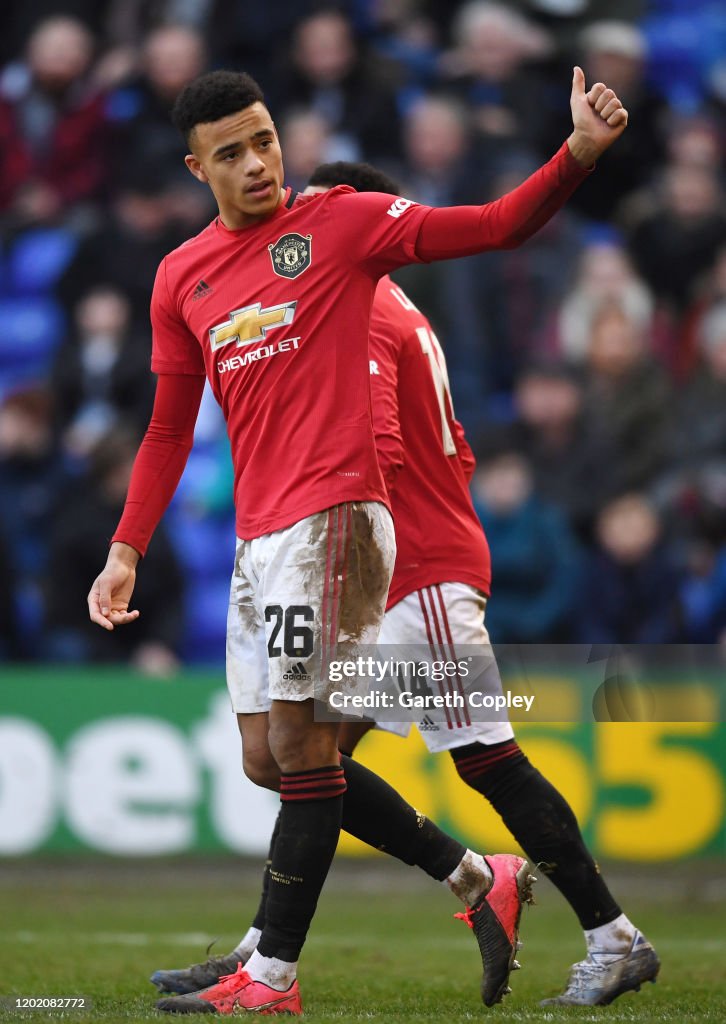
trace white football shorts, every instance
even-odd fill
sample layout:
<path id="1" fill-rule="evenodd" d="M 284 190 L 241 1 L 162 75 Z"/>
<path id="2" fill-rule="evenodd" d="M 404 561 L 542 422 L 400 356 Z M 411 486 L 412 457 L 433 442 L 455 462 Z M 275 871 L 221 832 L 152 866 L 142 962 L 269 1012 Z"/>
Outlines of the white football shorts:
<path id="1" fill-rule="evenodd" d="M 383 617 L 395 556 L 395 539 L 392 516 L 384 505 L 372 502 L 347 502 L 308 517 L 287 528 L 247 541 L 237 539 L 235 563 L 231 584 L 227 631 L 227 684 L 235 713 L 256 713 L 269 711 L 272 700 L 300 701 L 313 697 L 326 701 L 328 684 L 322 682 L 330 661 L 355 658 L 359 649 L 375 647 Z"/>
<path id="2" fill-rule="evenodd" d="M 386 653 L 399 649 L 414 649 L 425 655 L 430 664 L 457 661 L 457 649 L 469 651 L 480 648 L 489 668 L 478 681 L 477 689 L 493 696 L 502 694 L 501 680 L 493 658 L 489 636 L 484 621 L 487 597 L 470 585 L 447 581 L 412 592 L 386 612 L 379 636 L 379 650 Z M 447 708 L 444 714 L 425 715 L 416 723 L 421 735 L 431 753 L 437 753 L 476 742 L 497 743 L 513 738 L 514 734 L 505 711 L 488 715 L 486 721 L 476 721 L 476 712 L 466 706 Z M 410 731 L 412 722 L 395 722 L 383 720 L 392 714 L 382 716 L 374 710 L 366 714 L 376 720 L 377 728 L 405 737 Z M 452 692 L 461 687 L 455 676 L 440 684 Z"/>

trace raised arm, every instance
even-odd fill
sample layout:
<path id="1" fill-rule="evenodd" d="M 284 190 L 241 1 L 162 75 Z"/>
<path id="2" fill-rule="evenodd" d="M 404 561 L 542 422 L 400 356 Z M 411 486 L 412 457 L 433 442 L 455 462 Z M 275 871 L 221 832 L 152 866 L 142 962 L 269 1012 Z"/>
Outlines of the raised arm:
<path id="1" fill-rule="evenodd" d="M 420 226 L 415 248 L 416 256 L 425 261 L 460 257 L 495 249 L 509 249 L 519 246 L 536 232 L 561 208 L 572 193 L 585 178 L 603 152 L 617 140 L 627 125 L 628 115 L 619 98 L 601 82 L 586 92 L 584 74 L 577 66 L 574 70 L 570 102 L 573 121 L 573 131 L 558 153 L 517 188 L 496 201 L 483 206 L 443 208 L 430 210 Z"/>
<path id="2" fill-rule="evenodd" d="M 150 539 L 173 496 L 186 464 L 192 446 L 194 429 L 204 386 L 204 376 L 187 374 L 159 374 L 152 418 L 136 457 L 123 514 L 111 544 L 106 565 L 94 582 L 88 596 L 89 615 L 91 620 L 107 630 L 134 621 L 140 612 L 128 610 L 135 582 L 137 563 L 146 550 Z"/>

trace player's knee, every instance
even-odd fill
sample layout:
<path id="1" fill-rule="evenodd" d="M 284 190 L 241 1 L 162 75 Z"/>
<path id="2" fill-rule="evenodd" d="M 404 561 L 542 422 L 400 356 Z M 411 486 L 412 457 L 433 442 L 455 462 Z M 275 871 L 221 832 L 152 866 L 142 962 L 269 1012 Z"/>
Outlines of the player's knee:
<path id="1" fill-rule="evenodd" d="M 279 792 L 280 778 L 280 769 L 269 751 L 255 751 L 243 754 L 243 766 L 246 777 L 255 784 L 263 788 Z"/>
<path id="2" fill-rule="evenodd" d="M 319 728 L 298 729 L 291 723 L 278 721 L 270 726 L 269 743 L 272 754 L 280 770 L 284 772 L 305 771 L 337 762 L 338 756 L 336 734 Z"/>

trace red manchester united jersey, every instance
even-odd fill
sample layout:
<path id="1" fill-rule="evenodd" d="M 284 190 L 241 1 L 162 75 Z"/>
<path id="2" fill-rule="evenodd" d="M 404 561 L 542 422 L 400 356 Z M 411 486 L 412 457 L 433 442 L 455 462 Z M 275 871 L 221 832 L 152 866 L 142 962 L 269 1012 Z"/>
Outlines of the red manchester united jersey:
<path id="1" fill-rule="evenodd" d="M 158 271 L 152 299 L 153 369 L 161 375 L 151 421 L 134 464 L 126 505 L 114 539 L 129 544 L 142 554 L 179 481 L 191 442 L 191 430 L 201 394 L 201 380 L 189 379 L 206 375 L 225 414 L 234 462 L 237 532 L 244 540 L 285 527 L 312 513 L 351 500 L 386 501 L 386 492 L 375 452 L 368 379 L 368 341 L 371 307 L 377 281 L 395 267 L 408 263 L 449 258 L 520 245 L 550 219 L 587 174 L 573 158 L 566 142 L 551 160 L 510 193 L 485 206 L 430 210 L 403 198 L 375 193 L 358 194 L 344 185 L 315 197 L 296 198 L 288 191 L 273 216 L 240 231 L 226 229 L 219 219 L 164 259 Z"/>
<path id="2" fill-rule="evenodd" d="M 374 425 L 379 458 L 389 491 L 396 530 L 397 556 L 388 601 L 389 608 L 413 591 L 440 582 L 463 582 L 489 593 L 491 575 L 489 547 L 472 504 L 468 484 L 474 469 L 474 459 L 460 424 L 454 417 L 445 358 L 428 321 L 389 277 L 380 280 L 374 300 L 369 344 L 370 372 Z"/>
<path id="3" fill-rule="evenodd" d="M 310 198 L 289 194 L 273 216 L 247 229 L 229 230 L 218 220 L 165 258 L 157 274 L 152 301 L 153 352 L 151 369 L 160 374 L 206 374 L 227 421 L 235 473 L 234 492 L 238 536 L 247 540 L 286 527 L 312 513 L 349 500 L 388 501 L 376 456 L 371 418 L 368 373 L 368 337 L 370 310 L 378 279 L 394 267 L 418 261 L 413 245 L 428 209 L 395 197 L 374 193 L 361 195 L 344 185 Z"/>

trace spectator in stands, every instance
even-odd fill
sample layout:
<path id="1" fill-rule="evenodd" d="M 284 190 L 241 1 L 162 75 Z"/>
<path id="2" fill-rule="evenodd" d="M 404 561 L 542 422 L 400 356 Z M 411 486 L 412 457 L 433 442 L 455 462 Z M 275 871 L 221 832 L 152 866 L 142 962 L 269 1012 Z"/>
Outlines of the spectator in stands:
<path id="1" fill-rule="evenodd" d="M 101 638 L 89 626 L 84 606 L 85 594 L 84 571 L 105 555 L 110 537 L 123 506 L 138 441 L 132 433 L 117 429 L 98 441 L 91 455 L 89 473 L 57 508 L 50 533 L 50 570 L 47 582 L 46 657 L 56 661 L 107 661 L 128 663 L 140 671 L 159 676 L 171 675 L 179 667 L 178 650 L 183 631 L 183 575 L 164 531 L 157 531 L 145 559 L 145 571 L 138 579 L 136 595 L 144 611 L 132 636 L 117 634 Z"/>
<path id="2" fill-rule="evenodd" d="M 128 300 L 114 286 L 106 285 L 94 289 L 82 298 L 75 311 L 74 332 L 57 354 L 52 378 L 57 430 L 64 450 L 78 458 L 86 458 L 101 438 L 123 420 L 131 422 L 140 434 L 149 422 L 154 392 L 153 379 L 149 371 L 149 351 L 148 334 L 135 339 L 130 331 L 130 312 Z"/>
<path id="3" fill-rule="evenodd" d="M 379 0 L 367 6 L 368 24 L 363 27 L 374 36 L 376 50 L 388 59 L 396 62 L 406 74 L 406 87 L 411 90 L 431 88 L 436 81 L 440 34 L 434 19 L 433 5 L 416 0 Z M 447 5 L 449 19 L 453 14 L 454 3 Z"/>
<path id="4" fill-rule="evenodd" d="M 0 80 L 0 213 L 17 225 L 47 222 L 66 216 L 75 204 L 98 200 L 102 194 L 107 174 L 107 138 L 104 97 L 94 90 L 89 81 L 94 45 L 92 35 L 81 23 L 67 16 L 55 16 L 40 22 L 30 37 L 24 61 L 5 67 Z"/>
<path id="5" fill-rule="evenodd" d="M 531 467 L 512 445 L 501 444 L 493 453 L 479 452 L 479 463 L 472 484 L 475 508 L 487 535 L 492 555 L 493 576 L 492 597 L 487 609 L 487 626 L 494 643 L 565 642 L 571 638 L 568 625 L 576 600 L 579 565 L 579 552 L 565 519 L 557 509 L 539 498 L 534 491 Z"/>
<path id="6" fill-rule="evenodd" d="M 441 265 L 442 295 L 435 319 L 441 325 L 458 416 L 469 430 L 479 433 L 489 415 L 502 415 L 486 407 L 490 399 L 496 402 L 510 394 L 515 380 L 524 367 L 541 353 L 545 344 L 544 326 L 563 295 L 579 254 L 579 232 L 577 222 L 564 209 L 522 248 L 512 251 L 493 252 Z M 535 169 L 528 155 L 511 153 L 499 165 L 488 193 L 477 200 L 497 198 L 523 181 Z M 430 293 L 421 298 L 425 303 L 431 302 Z"/>
<path id="7" fill-rule="evenodd" d="M 652 289 L 660 304 L 677 316 L 681 316 L 693 299 L 698 281 L 713 266 L 720 248 L 726 244 L 726 207 L 717 169 L 712 166 L 692 163 L 672 163 L 667 166 L 652 208 L 629 228 L 629 247 L 640 273 Z"/>
<path id="8" fill-rule="evenodd" d="M 663 370 L 648 353 L 647 338 L 638 322 L 619 303 L 608 303 L 599 310 L 593 321 L 587 357 L 586 376 L 586 421 L 594 436 L 601 436 L 610 442 L 615 452 L 617 469 L 615 483 L 620 491 L 640 489 L 651 483 L 664 466 L 666 426 L 672 398 L 667 378 Z"/>
<path id="9" fill-rule="evenodd" d="M 485 177 L 482 163 L 473 155 L 468 114 L 462 103 L 454 98 L 437 95 L 423 95 L 411 104 L 404 118 L 403 132 L 405 155 L 402 191 L 416 201 L 434 206 L 477 203 L 485 200 Z M 456 392 L 460 397 L 457 407 L 468 427 L 477 427 L 476 419 L 467 418 L 469 408 L 477 410 L 481 403 L 481 391 L 474 364 L 462 350 L 475 349 L 482 324 L 473 322 L 477 313 L 457 309 L 449 297 L 449 287 L 456 289 L 455 277 L 466 272 L 467 261 L 457 261 L 405 267 L 396 275 L 414 303 L 425 308 L 446 346 L 450 372 L 456 380 L 459 366 L 463 365 L 466 393 L 455 384 Z M 458 320 L 466 321 L 466 332 L 460 336 L 455 332 Z M 475 295 L 483 285 L 481 275 L 476 275 Z M 477 351 L 476 359 L 481 362 L 484 356 Z"/>
<path id="10" fill-rule="evenodd" d="M 653 326 L 654 302 L 651 293 L 635 272 L 626 250 L 617 237 L 611 234 L 600 235 L 596 234 L 581 252 L 574 284 L 560 306 L 554 327 L 554 335 L 549 345 L 560 357 L 579 364 L 586 359 L 595 317 L 604 305 L 613 303 L 626 312 L 642 333 L 649 334 Z"/>
<path id="11" fill-rule="evenodd" d="M 542 78 L 532 66 L 553 54 L 553 44 L 547 33 L 510 6 L 481 0 L 473 0 L 458 11 L 453 24 L 453 49 L 442 58 L 443 77 L 472 110 L 472 119 L 480 136 L 490 140 L 489 150 L 492 154 L 512 143 L 518 148 L 527 145 L 538 151 L 548 144 L 542 134 L 549 121 L 549 93 L 541 88 Z"/>
<path id="12" fill-rule="evenodd" d="M 40 586 L 47 569 L 47 547 L 56 501 L 64 481 L 63 472 L 53 448 L 52 403 L 50 393 L 45 388 L 33 387 L 10 394 L 0 405 L 0 531 L 4 536 L 15 579 L 20 636 L 18 645 L 26 655 L 38 656 L 36 640 L 42 617 Z"/>
<path id="13" fill-rule="evenodd" d="M 298 191 L 304 190 L 312 173 L 320 164 L 339 159 L 346 159 L 350 153 L 335 147 L 331 137 L 327 122 L 320 114 L 313 110 L 302 108 L 294 108 L 285 114 L 278 128 L 285 157 L 285 183 Z"/>
<path id="14" fill-rule="evenodd" d="M 350 20 L 340 11 L 330 9 L 315 13 L 300 21 L 294 32 L 290 56 L 282 65 L 276 80 L 268 88 L 272 108 L 283 109 L 292 101 L 314 110 L 325 119 L 332 134 L 345 143 L 356 157 L 376 161 L 400 155 L 400 120 L 396 97 L 399 75 L 395 65 L 365 51 L 361 42 L 355 37 Z"/>
<path id="15" fill-rule="evenodd" d="M 673 443 L 669 453 L 675 465 L 694 471 L 705 468 L 710 464 L 719 463 L 726 467 L 726 297 L 718 304 L 713 306 L 702 320 L 699 333 L 701 359 L 699 368 L 686 386 L 676 406 Z"/>
<path id="16" fill-rule="evenodd" d="M 89 290 L 111 282 L 125 295 L 131 307 L 131 329 L 135 332 L 147 332 L 149 324 L 149 305 L 153 283 L 158 265 L 165 255 L 189 236 L 188 227 L 179 223 L 176 217 L 173 187 L 154 167 L 132 169 L 115 191 L 109 217 L 85 238 L 59 284 L 59 296 L 68 309 L 72 309 Z M 200 230 L 207 217 L 195 229 Z"/>
<path id="17" fill-rule="evenodd" d="M 586 244 L 580 253 L 574 284 L 564 298 L 556 315 L 543 333 L 543 350 L 575 363 L 582 363 L 586 358 L 594 319 L 604 305 L 613 302 L 626 311 L 646 339 L 648 351 L 677 376 L 681 373 L 683 356 L 676 326 L 665 310 L 658 308 L 650 289 L 638 275 L 619 235 L 610 229 L 594 228 L 586 236 Z"/>
<path id="18" fill-rule="evenodd" d="M 124 172 L 127 168 L 150 169 L 156 175 L 170 181 L 189 178 L 183 161 L 188 148 L 171 122 L 170 112 L 177 95 L 186 84 L 205 70 L 207 59 L 203 37 L 196 30 L 180 25 L 163 25 L 150 32 L 143 44 L 139 72 L 132 80 L 116 89 L 109 98 L 109 112 L 115 123 L 115 164 Z"/>
<path id="19" fill-rule="evenodd" d="M 606 499 L 612 496 L 612 488 L 617 466 L 612 446 L 607 437 L 594 435 L 587 422 L 584 410 L 584 389 L 580 375 L 563 363 L 535 363 L 522 373 L 516 383 L 514 398 L 516 435 L 520 446 L 531 464 L 536 494 L 564 512 L 570 524 L 582 539 L 589 539 L 595 515 Z"/>
<path id="20" fill-rule="evenodd" d="M 681 356 L 680 367 L 683 377 L 687 375 L 699 361 L 701 354 L 701 345 L 703 334 L 703 322 L 712 309 L 726 303 L 726 244 L 717 251 L 712 268 L 698 283 L 695 289 L 695 300 L 684 318 L 681 334 L 680 344 Z"/>
<path id="21" fill-rule="evenodd" d="M 689 551 L 688 560 L 694 562 L 693 594 L 702 592 L 702 586 L 696 582 L 709 576 L 715 551 L 726 543 L 726 299 L 719 305 L 714 306 L 702 321 L 699 336 L 700 359 L 695 371 L 675 400 L 669 420 L 664 469 L 657 483 L 656 493 L 660 503 L 669 509 L 679 528 L 679 533 L 686 538 Z M 703 568 L 702 550 L 705 546 L 710 552 L 707 570 Z"/>
<path id="22" fill-rule="evenodd" d="M 579 640 L 584 643 L 611 644 L 656 644 L 677 643 L 683 640 L 682 616 L 678 596 L 682 576 L 664 537 L 662 523 L 656 510 L 643 494 L 633 492 L 618 498 L 607 504 L 598 517 L 596 548 L 586 557 L 583 583 L 577 606 Z"/>
<path id="23" fill-rule="evenodd" d="M 104 426 L 128 420 L 140 430 L 148 411 L 148 304 L 156 267 L 164 254 L 204 226 L 214 214 L 207 192 L 183 168 L 185 147 L 168 120 L 168 110 L 183 82 L 209 64 L 244 67 L 261 80 L 279 116 L 289 184 L 300 188 L 314 163 L 363 156 L 392 165 L 411 198 L 434 204 L 481 202 L 510 190 L 570 133 L 558 114 L 572 63 L 584 63 L 589 84 L 601 78 L 625 95 L 634 129 L 574 196 L 571 204 L 522 249 L 400 271 L 401 284 L 433 323 L 445 347 L 456 414 L 474 435 L 491 422 L 514 421 L 517 452 L 494 479 L 488 517 L 495 554 L 490 623 L 506 637 L 566 637 L 564 604 L 584 604 L 564 514 L 579 537 L 591 541 L 598 510 L 616 492 L 647 487 L 679 529 L 658 541 L 690 568 L 682 592 L 691 640 L 711 641 L 726 628 L 726 347 L 723 342 L 726 260 L 723 203 L 723 99 L 712 76 L 710 101 L 662 124 L 663 104 L 650 85 L 682 103 L 683 68 L 646 67 L 645 37 L 634 23 L 646 14 L 645 0 L 520 0 L 515 3 L 395 0 L 321 6 L 316 0 L 72 0 L 66 17 L 45 17 L 63 3 L 10 4 L 0 48 L 0 75 L 0 272 L 4 345 L 0 345 L 0 535 L 0 562 L 2 622 L 15 610 L 17 628 L 0 628 L 0 651 L 18 634 L 20 656 L 37 656 L 48 539 L 57 502 L 67 531 L 72 527 L 66 479 L 55 441 L 62 435 L 74 456 L 88 457 Z M 215 433 L 218 410 L 208 392 L 184 489 L 170 521 L 180 551 L 200 568 L 185 655 L 214 660 L 228 579 L 218 585 L 219 551 L 228 536 L 226 435 Z M 680 16 L 697 24 L 686 84 L 696 102 L 716 64 L 718 38 L 703 31 L 704 13 L 679 0 Z M 65 306 L 71 333 L 51 367 L 56 342 L 67 334 L 53 288 Z M 540 365 L 542 354 L 572 361 L 578 371 Z M 162 623 L 162 667 L 177 641 Z M 94 38 L 112 47 L 95 61 Z M 583 224 L 573 209 L 609 225 Z M 73 649 L 56 633 L 59 657 Z M 609 226 L 617 217 L 629 248 Z M 548 588 L 549 577 L 562 581 L 559 596 Z M 679 388 L 671 395 L 666 368 Z"/>
<path id="24" fill-rule="evenodd" d="M 571 57 L 582 50 L 580 40 L 583 26 L 606 18 L 631 23 L 638 23 L 645 15 L 649 0 L 517 0 L 517 6 L 525 6 L 530 17 L 554 35 L 560 52 Z"/>
<path id="25" fill-rule="evenodd" d="M 289 41 L 295 26 L 320 6 L 317 0 L 276 0 L 272 3 L 249 0 L 196 0 L 198 2 L 177 4 L 177 9 L 182 8 L 187 19 L 195 13 L 198 27 L 204 26 L 215 66 L 245 69 L 259 83 L 271 101 L 274 94 L 278 98 L 270 108 L 281 111 L 292 102 L 298 102 L 300 98 L 287 91 L 277 92 L 281 75 L 286 75 L 286 64 L 289 59 Z"/>
<path id="26" fill-rule="evenodd" d="M 412 104 L 405 116 L 403 129 L 406 163 L 404 175 L 407 193 L 420 203 L 432 206 L 442 206 L 481 202 L 484 177 L 481 169 L 474 157 L 471 145 L 469 117 L 465 107 L 456 100 L 442 96 L 424 95 Z"/>
<path id="27" fill-rule="evenodd" d="M 723 153 L 723 143 L 717 122 L 705 114 L 695 114 L 674 119 L 668 134 L 668 153 L 669 161 L 677 165 L 703 167 L 719 172 Z"/>
<path id="28" fill-rule="evenodd" d="M 588 82 L 605 81 L 623 99 L 632 122 L 637 128 L 618 152 L 604 155 L 598 166 L 598 172 L 585 182 L 572 199 L 573 207 L 589 219 L 609 223 L 614 217 L 622 200 L 634 190 L 648 183 L 662 162 L 664 154 L 663 126 L 666 112 L 665 102 L 648 87 L 646 76 L 647 43 L 644 35 L 636 26 L 624 21 L 607 20 L 592 23 L 582 32 L 580 53 L 584 50 L 583 68 Z M 553 142 L 562 136 L 563 126 L 558 123 Z"/>

